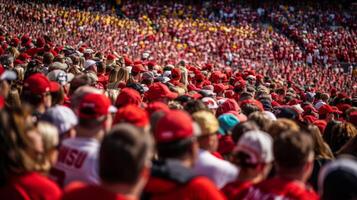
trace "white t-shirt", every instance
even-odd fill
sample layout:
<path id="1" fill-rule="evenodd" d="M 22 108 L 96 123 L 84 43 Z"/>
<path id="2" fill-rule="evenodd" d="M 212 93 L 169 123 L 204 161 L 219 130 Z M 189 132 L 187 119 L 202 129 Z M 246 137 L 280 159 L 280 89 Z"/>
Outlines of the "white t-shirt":
<path id="1" fill-rule="evenodd" d="M 70 183 L 74 181 L 79 181 L 90 184 L 99 184 L 98 165 L 98 156 L 100 145 L 99 141 L 93 138 L 70 138 L 64 140 L 61 146 L 59 151 L 58 160 L 53 170 L 51 170 L 50 175 L 57 183 L 64 187 Z"/>
<path id="2" fill-rule="evenodd" d="M 223 188 L 226 184 L 235 180 L 238 174 L 238 169 L 234 165 L 227 161 L 223 160 L 220 159 L 216 157 L 209 152 L 205 150 L 200 149 L 199 156 L 197 161 L 193 169 L 196 174 L 199 175 L 205 176 L 212 180 L 218 188 Z"/>

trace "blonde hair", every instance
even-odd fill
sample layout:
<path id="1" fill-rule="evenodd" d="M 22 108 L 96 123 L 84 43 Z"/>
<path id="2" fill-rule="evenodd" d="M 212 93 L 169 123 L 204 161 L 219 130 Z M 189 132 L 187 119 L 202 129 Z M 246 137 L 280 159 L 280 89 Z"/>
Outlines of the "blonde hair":
<path id="1" fill-rule="evenodd" d="M 207 111 L 198 111 L 193 114 L 192 117 L 198 124 L 200 127 L 202 131 L 202 135 L 208 134 L 212 134 L 218 131 L 219 127 L 219 123 L 216 117 L 211 112 Z"/>
<path id="2" fill-rule="evenodd" d="M 51 156 L 54 150 L 55 150 L 59 143 L 59 133 L 56 127 L 49 123 L 45 122 L 39 122 L 37 125 L 37 129 L 42 138 L 43 148 L 44 149 L 42 159 L 38 170 L 45 173 L 49 172 L 49 171 L 52 166 L 51 160 Z"/>

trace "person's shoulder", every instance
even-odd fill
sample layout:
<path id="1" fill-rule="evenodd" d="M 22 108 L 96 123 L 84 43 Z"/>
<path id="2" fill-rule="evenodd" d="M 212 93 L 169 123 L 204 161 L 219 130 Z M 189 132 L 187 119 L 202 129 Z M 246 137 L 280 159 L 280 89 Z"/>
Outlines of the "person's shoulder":
<path id="1" fill-rule="evenodd" d="M 52 181 L 46 177 L 38 173 L 32 172 L 34 173 L 29 173 L 18 177 L 14 179 L 13 183 L 17 189 L 18 190 L 22 190 L 26 192 L 29 196 L 42 196 L 43 199 L 59 199 L 62 193 L 59 187 Z"/>
<path id="2" fill-rule="evenodd" d="M 201 197 L 205 196 L 206 197 L 209 199 L 224 199 L 224 196 L 214 184 L 214 183 L 207 178 L 206 177 L 198 176 L 194 178 L 186 185 L 187 190 L 194 193 L 198 196 Z"/>
<path id="3" fill-rule="evenodd" d="M 111 192 L 97 185 L 90 185 L 80 182 L 74 182 L 70 184 L 65 188 L 64 193 L 62 197 L 62 200 L 71 200 L 86 199 L 99 200 L 103 199 L 114 200 L 124 200 L 128 199 L 125 196 Z"/>

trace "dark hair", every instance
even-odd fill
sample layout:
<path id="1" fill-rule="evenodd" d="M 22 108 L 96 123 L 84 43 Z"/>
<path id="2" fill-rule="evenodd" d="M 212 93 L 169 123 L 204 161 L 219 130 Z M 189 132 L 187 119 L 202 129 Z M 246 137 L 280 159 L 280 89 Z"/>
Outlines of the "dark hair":
<path id="1" fill-rule="evenodd" d="M 36 107 L 40 105 L 43 101 L 43 96 L 41 95 L 31 93 L 31 91 L 24 89 L 23 88 L 21 95 L 21 100 L 23 103 L 27 103 L 31 105 L 32 106 Z"/>
<path id="2" fill-rule="evenodd" d="M 149 134 L 129 124 L 122 123 L 113 127 L 112 129 L 104 138 L 101 145 L 99 157 L 99 174 L 102 180 L 109 183 L 114 183 L 135 184 L 139 179 L 141 170 L 147 165 L 152 153 L 152 141 Z"/>
<path id="3" fill-rule="evenodd" d="M 184 107 L 184 110 L 191 114 L 195 113 L 196 112 L 201 111 L 203 110 L 208 111 L 208 108 L 207 107 L 202 101 L 198 100 L 192 100 L 188 101 Z"/>
<path id="4" fill-rule="evenodd" d="M 242 135 L 247 132 L 250 131 L 255 130 L 259 130 L 259 128 L 254 121 L 244 121 L 246 122 L 238 123 L 232 130 L 232 139 L 236 145 Z"/>
<path id="5" fill-rule="evenodd" d="M 189 139 L 185 139 L 171 142 L 162 143 L 158 143 L 156 146 L 159 158 L 162 159 L 174 158 L 175 159 L 180 159 L 187 155 L 191 154 L 193 139 L 191 138 L 187 138 Z"/>
<path id="6" fill-rule="evenodd" d="M 77 76 L 71 81 L 69 92 L 70 95 L 77 89 L 82 86 L 88 85 L 92 85 L 94 83 L 92 79 L 87 75 L 86 74 L 82 74 Z"/>
<path id="7" fill-rule="evenodd" d="M 289 169 L 287 170 L 299 169 L 305 165 L 311 153 L 313 153 L 313 142 L 311 136 L 304 132 L 296 131 L 286 131 L 278 136 L 274 141 L 273 149 L 275 161 L 280 168 Z"/>
<path id="8" fill-rule="evenodd" d="M 246 115 L 247 116 L 248 116 L 252 113 L 255 112 L 260 111 L 260 108 L 257 106 L 253 104 L 247 103 L 248 104 L 243 104 L 241 107 L 242 113 Z"/>
<path id="9" fill-rule="evenodd" d="M 349 154 L 354 156 L 357 157 L 357 136 L 355 136 L 351 139 L 342 147 L 340 149 L 337 153 L 338 155 Z"/>
<path id="10" fill-rule="evenodd" d="M 57 91 L 53 92 L 51 92 L 52 100 L 52 105 L 63 104 L 65 95 L 63 87 L 59 87 L 61 88 Z"/>
<path id="11" fill-rule="evenodd" d="M 326 142 L 330 147 L 333 153 L 335 153 L 344 145 L 351 139 L 357 135 L 357 129 L 350 123 L 339 123 L 333 127 L 332 130 L 323 135 L 323 137 Z"/>

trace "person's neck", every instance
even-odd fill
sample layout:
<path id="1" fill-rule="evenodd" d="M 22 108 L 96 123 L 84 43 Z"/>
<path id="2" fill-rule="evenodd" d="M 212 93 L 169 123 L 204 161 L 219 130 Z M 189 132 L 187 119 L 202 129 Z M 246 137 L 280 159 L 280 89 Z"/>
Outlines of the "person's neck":
<path id="1" fill-rule="evenodd" d="M 121 184 L 117 183 L 115 184 L 103 182 L 101 184 L 102 188 L 103 188 L 113 193 L 120 195 L 122 195 L 130 199 L 136 199 L 139 197 L 140 193 L 140 187 L 139 189 L 138 185 L 132 186 L 133 185 Z"/>
<path id="2" fill-rule="evenodd" d="M 278 177 L 284 179 L 300 182 L 303 184 L 305 184 L 305 182 L 303 173 L 299 172 L 283 171 L 278 171 L 277 176 Z"/>
<path id="3" fill-rule="evenodd" d="M 99 140 L 97 141 L 101 141 L 103 137 L 104 133 L 104 130 L 101 128 L 97 128 L 91 129 L 78 125 L 80 126 L 76 126 L 76 137 L 87 138 L 93 138 Z"/>

